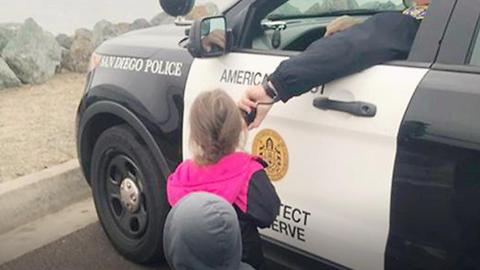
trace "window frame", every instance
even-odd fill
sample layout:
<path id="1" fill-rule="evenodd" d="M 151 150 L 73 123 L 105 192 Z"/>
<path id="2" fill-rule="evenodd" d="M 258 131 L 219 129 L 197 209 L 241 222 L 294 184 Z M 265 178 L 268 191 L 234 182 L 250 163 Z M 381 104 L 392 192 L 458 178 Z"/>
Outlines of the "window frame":
<path id="1" fill-rule="evenodd" d="M 480 6 L 477 0 L 462 0 L 457 2 L 440 48 L 437 61 L 432 68 L 436 70 L 452 71 L 468 73 L 480 73 L 480 65 L 471 65 L 470 62 L 472 53 L 476 43 L 477 35 L 479 31 L 480 23 Z"/>

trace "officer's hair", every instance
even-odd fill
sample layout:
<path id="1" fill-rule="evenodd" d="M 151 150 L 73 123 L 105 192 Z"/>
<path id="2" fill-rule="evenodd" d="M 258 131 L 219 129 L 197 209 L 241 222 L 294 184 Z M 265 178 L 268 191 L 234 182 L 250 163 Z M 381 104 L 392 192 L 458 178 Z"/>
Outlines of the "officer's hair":
<path id="1" fill-rule="evenodd" d="M 246 135 L 246 125 L 237 106 L 230 96 L 222 90 L 217 90 L 201 93 L 195 100 L 190 111 L 190 147 L 193 153 L 193 160 L 199 165 L 207 165 L 216 163 L 224 156 L 234 152 L 243 142 Z"/>

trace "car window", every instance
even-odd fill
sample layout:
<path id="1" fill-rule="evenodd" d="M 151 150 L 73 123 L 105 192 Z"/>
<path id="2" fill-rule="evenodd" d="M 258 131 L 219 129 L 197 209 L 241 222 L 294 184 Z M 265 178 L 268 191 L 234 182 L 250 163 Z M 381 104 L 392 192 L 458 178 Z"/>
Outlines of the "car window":
<path id="1" fill-rule="evenodd" d="M 295 0 L 290 0 L 273 11 L 266 17 L 272 19 L 294 17 L 322 15 L 324 13 L 343 11 L 349 12 L 350 11 L 370 9 L 369 10 L 385 11 L 396 10 L 401 10 L 405 7 L 402 0 L 378 0 L 376 1 L 366 0 Z"/>
<path id="2" fill-rule="evenodd" d="M 477 36 L 474 41 L 472 48 L 472 54 L 471 52 L 470 62 L 469 62 L 471 65 L 480 66 L 480 36 L 478 33 L 479 29 L 477 29 Z"/>
<path id="3" fill-rule="evenodd" d="M 275 8 L 261 19 L 261 24 L 257 31 L 251 31 L 255 33 L 252 39 L 251 49 L 265 51 L 303 51 L 313 42 L 323 37 L 326 31 L 326 27 L 334 18 L 344 15 L 354 16 L 360 22 L 366 19 L 370 16 L 379 12 L 397 10 L 403 10 L 405 6 L 402 0 L 294 0 L 290 0 Z"/>

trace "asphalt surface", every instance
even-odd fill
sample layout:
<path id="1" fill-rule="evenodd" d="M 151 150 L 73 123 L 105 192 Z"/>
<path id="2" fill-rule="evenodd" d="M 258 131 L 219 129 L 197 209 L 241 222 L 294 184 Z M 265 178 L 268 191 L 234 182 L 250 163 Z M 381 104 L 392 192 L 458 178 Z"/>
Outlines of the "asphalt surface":
<path id="1" fill-rule="evenodd" d="M 95 222 L 56 241 L 41 247 L 0 266 L 0 270 L 95 270 L 99 269 L 104 270 L 171 270 L 166 263 L 147 266 L 143 265 L 139 265 L 127 260 L 116 252 L 103 231 L 99 223 Z M 283 270 L 287 269 L 267 260 L 267 269 Z"/>
<path id="2" fill-rule="evenodd" d="M 149 270 L 153 269 L 164 270 L 169 270 L 170 268 L 164 264 L 152 266 L 143 266 L 135 264 L 127 260 L 117 253 L 108 240 L 98 222 L 97 222 L 45 246 L 24 255 L 12 261 L 6 263 L 0 266 L 0 270 L 85 270 L 93 270 L 97 269 L 108 270 L 112 269 L 119 270 Z"/>

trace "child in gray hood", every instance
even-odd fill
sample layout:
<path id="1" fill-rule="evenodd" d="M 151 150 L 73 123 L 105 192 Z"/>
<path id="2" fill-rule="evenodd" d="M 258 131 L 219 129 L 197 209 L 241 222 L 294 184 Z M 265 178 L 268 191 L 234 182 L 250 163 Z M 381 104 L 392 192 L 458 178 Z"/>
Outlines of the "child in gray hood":
<path id="1" fill-rule="evenodd" d="M 186 196 L 177 203 L 172 209 L 168 215 L 164 230 L 164 246 L 165 256 L 170 267 L 175 270 L 211 270 L 254 270 L 251 266 L 242 262 L 242 239 L 238 220 L 236 212 L 230 203 L 218 196 L 210 193 L 202 192 L 195 192 Z"/>

